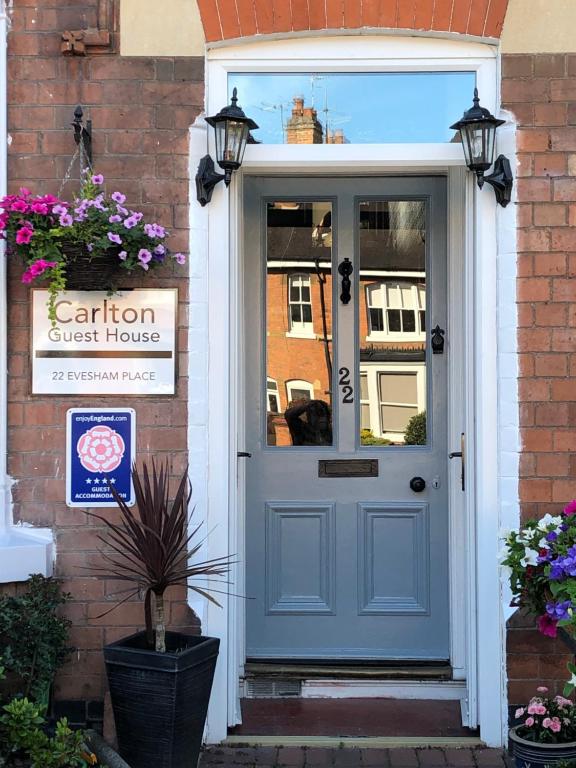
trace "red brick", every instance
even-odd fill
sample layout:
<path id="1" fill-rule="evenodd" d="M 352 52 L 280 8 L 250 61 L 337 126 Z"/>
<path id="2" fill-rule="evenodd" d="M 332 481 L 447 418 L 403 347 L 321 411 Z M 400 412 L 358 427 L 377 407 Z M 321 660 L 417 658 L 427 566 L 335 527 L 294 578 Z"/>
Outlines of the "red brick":
<path id="1" fill-rule="evenodd" d="M 576 496 L 576 480 L 553 480 L 552 499 L 554 501 L 564 503 L 572 499 Z"/>
<path id="2" fill-rule="evenodd" d="M 548 381 L 544 379 L 521 379 L 519 382 L 519 399 L 524 402 L 529 401 L 541 401 L 548 400 L 550 395 L 550 385 Z"/>
<path id="3" fill-rule="evenodd" d="M 229 39 L 239 37 L 241 33 L 237 9 L 235 0 L 218 0 L 218 9 L 220 21 L 222 29 L 223 39 Z"/>
<path id="4" fill-rule="evenodd" d="M 550 250 L 550 235 L 548 231 L 543 229 L 522 229 L 518 231 L 517 240 L 518 250 L 522 252 L 541 252 Z"/>
<path id="5" fill-rule="evenodd" d="M 564 103 L 551 103 L 547 104 L 535 104 L 534 109 L 534 123 L 538 126 L 559 126 L 566 125 L 567 119 L 567 105 Z"/>
<path id="6" fill-rule="evenodd" d="M 551 231 L 551 246 L 554 251 L 576 251 L 576 231 L 568 227 L 564 227 L 560 228 L 553 228 Z"/>
<path id="7" fill-rule="evenodd" d="M 309 0 L 309 23 L 310 29 L 316 29 L 318 30 L 326 28 L 326 6 L 324 0 Z M 365 1 L 363 8 L 366 3 Z"/>
<path id="8" fill-rule="evenodd" d="M 450 27 L 450 23 L 452 6 L 452 0 L 435 0 L 431 29 L 442 31 L 448 31 Z"/>
<path id="9" fill-rule="evenodd" d="M 549 91 L 549 80 L 545 79 L 528 79 L 510 78 L 502 81 L 502 101 L 504 105 L 511 104 L 518 102 L 543 102 L 548 101 Z"/>
<path id="10" fill-rule="evenodd" d="M 549 132 L 541 128 L 523 128 L 517 131 L 517 145 L 518 151 L 535 152 L 545 151 L 550 149 L 550 137 Z M 538 105 L 534 108 L 537 109 Z"/>
<path id="11" fill-rule="evenodd" d="M 236 4 L 238 12 L 238 17 L 240 28 L 241 36 L 250 36 L 255 34 L 257 30 L 254 3 L 250 0 L 236 0 Z"/>
<path id="12" fill-rule="evenodd" d="M 547 176 L 551 177 L 556 176 L 562 176 L 566 174 L 566 155 L 558 153 L 549 153 L 541 155 L 534 155 L 534 176 Z"/>
<path id="13" fill-rule="evenodd" d="M 566 426 L 568 422 L 568 405 L 560 403 L 542 403 L 535 405 L 535 422 L 536 426 Z M 541 499 L 534 498 L 533 500 L 537 501 Z"/>
<path id="14" fill-rule="evenodd" d="M 414 29 L 427 30 L 431 29 L 434 5 L 434 0 L 419 0 L 415 6 Z"/>
<path id="15" fill-rule="evenodd" d="M 520 349 L 524 352 L 531 351 L 539 352 L 542 351 L 549 351 L 551 347 L 551 332 L 545 329 L 520 329 L 518 333 L 518 341 Z"/>
<path id="16" fill-rule="evenodd" d="M 396 22 L 397 28 L 413 29 L 415 25 L 415 12 L 417 4 L 414 0 L 403 0 L 405 1 L 397 4 L 397 20 Z M 456 3 L 458 0 L 454 0 Z"/>
<path id="17" fill-rule="evenodd" d="M 538 201 L 551 201 L 551 184 L 549 179 L 532 178 L 534 179 L 517 179 L 517 191 L 518 197 L 521 202 Z"/>
<path id="18" fill-rule="evenodd" d="M 519 278 L 517 282 L 518 292 L 518 301 L 548 301 L 550 297 L 550 281 L 545 278 Z"/>
<path id="19" fill-rule="evenodd" d="M 566 376 L 568 373 L 568 360 L 565 354 L 558 354 L 544 355 L 536 355 L 534 359 L 534 372 L 536 376 Z"/>
<path id="20" fill-rule="evenodd" d="M 361 3 L 356 0 L 344 0 L 343 4 L 344 10 L 344 28 L 351 29 L 360 27 L 362 22 L 361 13 Z M 411 0 L 406 1 L 411 2 Z"/>
<path id="21" fill-rule="evenodd" d="M 118 80 L 125 79 L 134 81 L 141 80 L 149 80 L 154 78 L 154 60 L 146 58 L 106 57 L 98 57 L 90 59 L 90 76 L 92 80 Z"/>
<path id="22" fill-rule="evenodd" d="M 529 500 L 530 501 L 552 501 L 552 481 L 545 479 L 521 479 L 519 485 L 519 493 L 521 501 Z"/>
<path id="23" fill-rule="evenodd" d="M 567 206 L 557 203 L 553 203 L 547 204 L 544 203 L 534 206 L 534 222 L 535 226 L 561 226 L 567 223 Z"/>
<path id="24" fill-rule="evenodd" d="M 500 37 L 508 4 L 508 0 L 491 0 L 487 13 L 484 31 L 484 36 L 489 37 Z"/>
<path id="25" fill-rule="evenodd" d="M 551 136 L 551 148 L 555 151 L 572 151 L 576 150 L 576 131 L 571 126 L 566 128 L 552 128 L 550 132 Z"/>
<path id="26" fill-rule="evenodd" d="M 272 4 L 269 0 L 255 0 L 254 2 L 257 25 L 257 30 L 259 34 L 264 34 L 271 33 L 274 29 L 274 24 Z"/>
<path id="27" fill-rule="evenodd" d="M 553 351 L 564 352 L 572 352 L 576 347 L 576 329 L 553 329 L 552 334 L 551 347 Z"/>
<path id="28" fill-rule="evenodd" d="M 576 201 L 576 179 L 554 179 L 554 200 L 563 201 Z"/>
<path id="29" fill-rule="evenodd" d="M 327 29 L 340 29 L 343 25 L 343 0 L 326 0 Z"/>
<path id="30" fill-rule="evenodd" d="M 570 77 L 565 79 L 551 80 L 550 83 L 550 96 L 552 101 L 572 101 L 576 100 L 576 81 Z"/>
<path id="31" fill-rule="evenodd" d="M 576 389 L 575 382 L 571 379 L 561 381 L 556 381 L 552 383 L 552 400 L 559 401 L 576 401 Z"/>
<path id="32" fill-rule="evenodd" d="M 522 446 L 525 451 L 539 451 L 537 452 L 551 451 L 553 447 L 552 444 L 552 433 L 545 429 L 541 428 L 531 428 L 522 430 Z"/>
<path id="33" fill-rule="evenodd" d="M 534 320 L 535 326 L 556 326 L 565 327 L 567 318 L 567 305 L 563 304 L 547 303 L 545 304 L 539 304 L 534 307 L 535 315 Z M 549 358 L 552 356 L 544 356 L 543 357 Z M 544 372 L 540 375 L 546 375 Z"/>
<path id="34" fill-rule="evenodd" d="M 566 54 L 540 54 L 535 56 L 534 57 L 534 72 L 535 76 L 548 77 L 561 77 L 565 75 L 566 71 Z"/>
<path id="35" fill-rule="evenodd" d="M 534 70 L 534 56 L 522 54 L 504 54 L 502 57 L 502 79 L 525 77 L 532 77 Z M 474 15 L 476 6 L 480 3 L 473 3 L 472 15 Z"/>

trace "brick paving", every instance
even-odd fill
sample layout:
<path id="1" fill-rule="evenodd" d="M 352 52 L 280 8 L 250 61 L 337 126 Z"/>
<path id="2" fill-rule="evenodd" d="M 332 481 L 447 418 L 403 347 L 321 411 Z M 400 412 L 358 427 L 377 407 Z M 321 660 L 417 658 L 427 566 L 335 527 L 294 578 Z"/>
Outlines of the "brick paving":
<path id="1" fill-rule="evenodd" d="M 448 749 L 434 748 L 419 749 L 405 748 L 386 749 L 349 747 L 331 748 L 309 747 L 234 747 L 214 746 L 206 748 L 200 757 L 199 768 L 242 766 L 244 768 L 305 768 L 312 766 L 319 768 L 470 768 L 506 768 L 508 764 L 505 753 L 500 749 L 477 748 Z"/>

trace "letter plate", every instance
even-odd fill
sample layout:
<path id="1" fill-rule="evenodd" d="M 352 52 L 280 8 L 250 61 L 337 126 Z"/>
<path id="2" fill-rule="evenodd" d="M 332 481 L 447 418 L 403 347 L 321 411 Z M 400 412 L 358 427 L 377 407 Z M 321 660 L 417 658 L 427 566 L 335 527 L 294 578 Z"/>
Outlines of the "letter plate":
<path id="1" fill-rule="evenodd" d="M 322 478 L 355 478 L 378 477 L 379 471 L 377 459 L 359 459 L 343 460 L 339 459 L 337 460 L 319 460 L 318 465 L 318 476 Z"/>

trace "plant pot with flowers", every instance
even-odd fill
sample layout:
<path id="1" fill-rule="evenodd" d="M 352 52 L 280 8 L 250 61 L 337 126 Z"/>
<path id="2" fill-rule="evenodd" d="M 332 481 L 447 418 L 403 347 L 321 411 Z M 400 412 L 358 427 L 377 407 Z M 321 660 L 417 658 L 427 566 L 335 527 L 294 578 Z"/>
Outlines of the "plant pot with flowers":
<path id="1" fill-rule="evenodd" d="M 145 273 L 165 262 L 169 255 L 166 240 L 168 233 L 163 226 L 156 223 L 145 222 L 143 213 L 126 208 L 126 195 L 116 190 L 109 197 L 103 190 L 104 176 L 87 171 L 84 175 L 80 193 L 71 204 L 51 195 L 34 195 L 24 187 L 18 194 L 6 196 L 0 200 L 0 237 L 6 239 L 8 254 L 21 257 L 26 265 L 21 282 L 29 284 L 37 280 L 45 281 L 49 293 L 48 314 L 55 325 L 55 299 L 60 292 L 69 289 L 115 291 L 119 277 L 128 273 Z M 172 256 L 180 265 L 186 261 L 183 254 L 177 253 Z"/>
<path id="2" fill-rule="evenodd" d="M 576 707 L 573 701 L 562 696 L 548 697 L 548 687 L 537 687 L 537 695 L 532 698 L 525 707 L 518 708 L 515 713 L 518 724 L 510 730 L 509 736 L 513 746 L 516 768 L 544 768 L 576 759 Z"/>
<path id="3" fill-rule="evenodd" d="M 546 514 L 543 518 L 527 520 L 520 529 L 506 534 L 502 564 L 507 572 L 513 597 L 513 605 L 525 608 L 536 617 L 538 630 L 545 636 L 566 638 L 573 643 L 576 632 L 576 500 L 572 500 L 559 515 Z M 534 697 L 525 712 L 517 711 L 517 717 L 526 715 L 525 721 L 510 732 L 515 753 L 534 765 L 537 758 L 528 759 L 526 750 L 542 749 L 548 756 L 542 759 L 542 764 L 549 764 L 568 759 L 576 759 L 576 710 L 572 701 L 564 698 L 572 695 L 576 687 L 576 665 L 568 663 L 568 680 L 564 687 L 564 696 L 550 700 L 543 697 Z M 546 689 L 539 689 L 539 693 L 545 693 Z"/>
<path id="4" fill-rule="evenodd" d="M 170 586 L 179 585 L 192 589 L 216 605 L 214 580 L 227 574 L 232 562 L 228 556 L 198 562 L 202 541 L 195 543 L 201 525 L 189 529 L 190 487 L 186 471 L 179 482 L 174 499 L 170 502 L 168 463 L 157 468 L 153 462 L 151 473 L 145 463 L 141 472 L 134 466 L 132 473 L 136 502 L 136 508 L 129 508 L 111 485 L 111 490 L 120 510 L 121 522 L 117 524 L 98 514 L 90 514 L 105 526 L 106 534 L 100 538 L 108 549 L 101 553 L 106 565 L 95 569 L 99 576 L 127 582 L 131 586 L 121 604 L 132 596 L 143 595 L 146 630 L 122 639 L 105 647 L 104 652 L 120 755 L 129 765 L 139 768 L 196 768 L 200 750 L 219 645 L 219 639 L 166 631 L 164 612 L 164 594 Z"/>

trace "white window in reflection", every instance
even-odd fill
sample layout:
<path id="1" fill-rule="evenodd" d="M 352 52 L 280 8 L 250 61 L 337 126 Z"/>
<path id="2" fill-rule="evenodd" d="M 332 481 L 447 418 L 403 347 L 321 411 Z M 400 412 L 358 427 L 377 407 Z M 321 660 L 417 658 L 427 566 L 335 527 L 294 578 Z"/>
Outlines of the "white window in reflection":
<path id="1" fill-rule="evenodd" d="M 288 402 L 289 404 L 304 400 L 314 400 L 314 388 L 311 383 L 303 380 L 298 380 L 294 379 L 286 382 L 286 386 Z"/>
<path id="2" fill-rule="evenodd" d="M 366 286 L 367 296 L 368 318 L 368 334 L 367 339 L 371 341 L 386 340 L 425 340 L 426 324 L 425 316 L 426 296 L 424 283 L 387 281 L 373 284 Z"/>
<path id="3" fill-rule="evenodd" d="M 288 287 L 289 335 L 301 337 L 309 337 L 314 335 L 313 321 L 312 317 L 311 286 L 310 276 L 305 274 L 294 274 L 289 276 Z"/>
<path id="4" fill-rule="evenodd" d="M 268 413 L 278 414 L 280 411 L 280 403 L 277 382 L 268 376 L 267 381 L 267 409 Z"/>
<path id="5" fill-rule="evenodd" d="M 360 363 L 360 408 L 361 418 L 360 445 L 365 446 L 383 446 L 426 445 L 426 375 L 425 360 L 412 363 Z M 415 416 L 423 421 L 418 442 L 407 438 L 406 429 Z"/>

